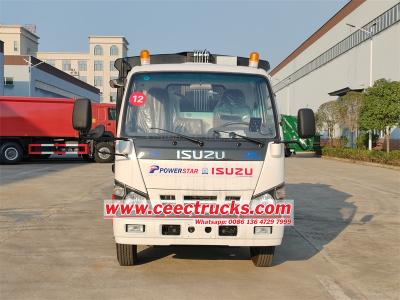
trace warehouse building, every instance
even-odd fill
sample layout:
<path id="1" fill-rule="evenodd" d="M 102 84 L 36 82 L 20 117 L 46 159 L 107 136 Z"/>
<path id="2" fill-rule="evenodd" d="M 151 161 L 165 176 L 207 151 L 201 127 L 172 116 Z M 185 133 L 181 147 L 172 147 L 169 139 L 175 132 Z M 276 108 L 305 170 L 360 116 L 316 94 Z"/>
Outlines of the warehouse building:
<path id="1" fill-rule="evenodd" d="M 3 80 L 2 80 L 4 87 L 0 91 L 0 95 L 11 96 L 53 97 L 58 98 L 87 98 L 94 102 L 100 102 L 100 93 L 99 89 L 84 82 L 32 56 L 18 55 L 5 55 L 2 65 L 4 69 Z"/>
<path id="2" fill-rule="evenodd" d="M 299 108 L 308 107 L 316 111 L 322 103 L 333 100 L 351 90 L 361 91 L 372 85 L 374 81 L 383 78 L 394 81 L 400 81 L 400 4 L 398 0 L 375 1 L 353 0 L 348 3 L 270 72 L 274 90 L 276 94 L 279 108 L 282 114 L 296 115 Z M 395 133 L 392 138 L 399 138 Z"/>

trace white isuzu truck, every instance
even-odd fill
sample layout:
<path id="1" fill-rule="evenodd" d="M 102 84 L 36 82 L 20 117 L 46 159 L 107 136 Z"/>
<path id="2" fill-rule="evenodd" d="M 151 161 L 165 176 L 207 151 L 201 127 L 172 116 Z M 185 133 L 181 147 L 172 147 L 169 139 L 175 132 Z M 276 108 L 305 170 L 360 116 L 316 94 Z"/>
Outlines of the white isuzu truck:
<path id="1" fill-rule="evenodd" d="M 118 59 L 114 65 L 119 71 L 119 78 L 110 82 L 111 86 L 118 89 L 117 110 L 118 122 L 115 152 L 115 186 L 112 197 L 125 203 L 142 203 L 150 207 L 172 205 L 186 205 L 195 201 L 203 203 L 221 204 L 232 201 L 253 207 L 259 203 L 280 201 L 284 195 L 284 147 L 282 139 L 279 116 L 268 74 L 269 62 L 259 59 L 258 53 L 253 51 L 248 58 L 211 54 L 205 50 L 172 54 L 151 55 L 146 49 L 138 56 Z M 196 222 L 196 216 L 171 217 L 149 215 L 133 217 L 117 217 L 113 219 L 113 226 L 119 265 L 134 265 L 137 260 L 137 245 L 212 245 L 249 247 L 251 259 L 256 266 L 271 266 L 275 247 L 281 244 L 284 232 L 284 226 L 254 222 L 231 221 L 223 225 L 216 222 Z M 298 113 L 298 129 L 300 137 L 307 138 L 315 134 L 314 113 L 309 109 L 301 109 Z M 74 112 L 74 127 L 83 129 L 90 124 L 90 107 L 78 100 Z"/>

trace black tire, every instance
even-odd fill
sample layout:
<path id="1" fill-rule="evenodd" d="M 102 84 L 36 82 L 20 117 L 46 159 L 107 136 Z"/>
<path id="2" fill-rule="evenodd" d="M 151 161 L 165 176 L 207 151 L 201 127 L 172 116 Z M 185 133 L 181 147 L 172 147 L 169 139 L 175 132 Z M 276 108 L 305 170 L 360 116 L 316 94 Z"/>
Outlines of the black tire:
<path id="1" fill-rule="evenodd" d="M 109 163 L 114 161 L 114 154 L 113 156 L 114 149 L 113 145 L 108 142 L 101 142 L 95 145 L 95 149 L 94 158 L 97 163 Z M 105 154 L 104 153 L 105 152 L 111 153 L 109 155 Z M 104 152 L 102 153 L 98 153 L 100 152 L 99 151 Z"/>
<path id="2" fill-rule="evenodd" d="M 15 164 L 19 162 L 23 159 L 23 150 L 21 146 L 18 143 L 14 142 L 5 142 L 0 148 L 0 160 L 2 164 Z"/>
<path id="3" fill-rule="evenodd" d="M 82 156 L 81 154 L 82 159 L 88 162 L 93 162 L 94 160 L 95 159 L 91 156 L 87 154 L 83 154 Z"/>
<path id="4" fill-rule="evenodd" d="M 132 266 L 136 264 L 137 262 L 137 245 L 124 244 L 120 244 L 116 243 L 117 258 L 120 265 L 123 266 Z"/>
<path id="5" fill-rule="evenodd" d="M 256 267 L 268 267 L 272 266 L 272 262 L 275 250 L 275 246 L 267 246 L 265 247 L 250 247 L 250 251 L 251 259 L 253 263 Z"/>
<path id="6" fill-rule="evenodd" d="M 289 157 L 293 154 L 292 153 L 289 147 L 285 147 L 285 157 Z"/>

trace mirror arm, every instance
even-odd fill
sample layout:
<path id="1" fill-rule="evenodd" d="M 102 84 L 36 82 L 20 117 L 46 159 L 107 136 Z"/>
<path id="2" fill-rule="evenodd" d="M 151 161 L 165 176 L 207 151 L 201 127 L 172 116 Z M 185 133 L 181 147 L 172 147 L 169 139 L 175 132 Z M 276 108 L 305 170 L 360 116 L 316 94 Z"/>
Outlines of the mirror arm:
<path id="1" fill-rule="evenodd" d="M 273 143 L 279 143 L 287 145 L 290 144 L 297 144 L 301 149 L 305 151 L 309 149 L 305 147 L 298 141 L 294 140 L 290 141 L 276 141 Z"/>

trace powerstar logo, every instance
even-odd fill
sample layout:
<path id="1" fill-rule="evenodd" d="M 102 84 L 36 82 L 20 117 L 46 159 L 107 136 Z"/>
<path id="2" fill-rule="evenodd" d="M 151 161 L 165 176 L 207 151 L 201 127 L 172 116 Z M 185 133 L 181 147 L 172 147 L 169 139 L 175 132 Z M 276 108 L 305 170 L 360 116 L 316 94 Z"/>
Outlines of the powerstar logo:
<path id="1" fill-rule="evenodd" d="M 149 169 L 149 174 L 199 174 L 199 169 L 197 168 L 189 168 L 169 167 L 161 167 L 157 165 L 151 165 Z"/>
<path id="2" fill-rule="evenodd" d="M 161 168 L 157 165 L 154 165 L 150 166 L 150 168 L 149 173 L 152 174 L 159 170 Z"/>
<path id="3" fill-rule="evenodd" d="M 188 160 L 221 160 L 225 158 L 225 151 L 202 150 L 201 150 L 177 150 L 177 159 Z"/>

